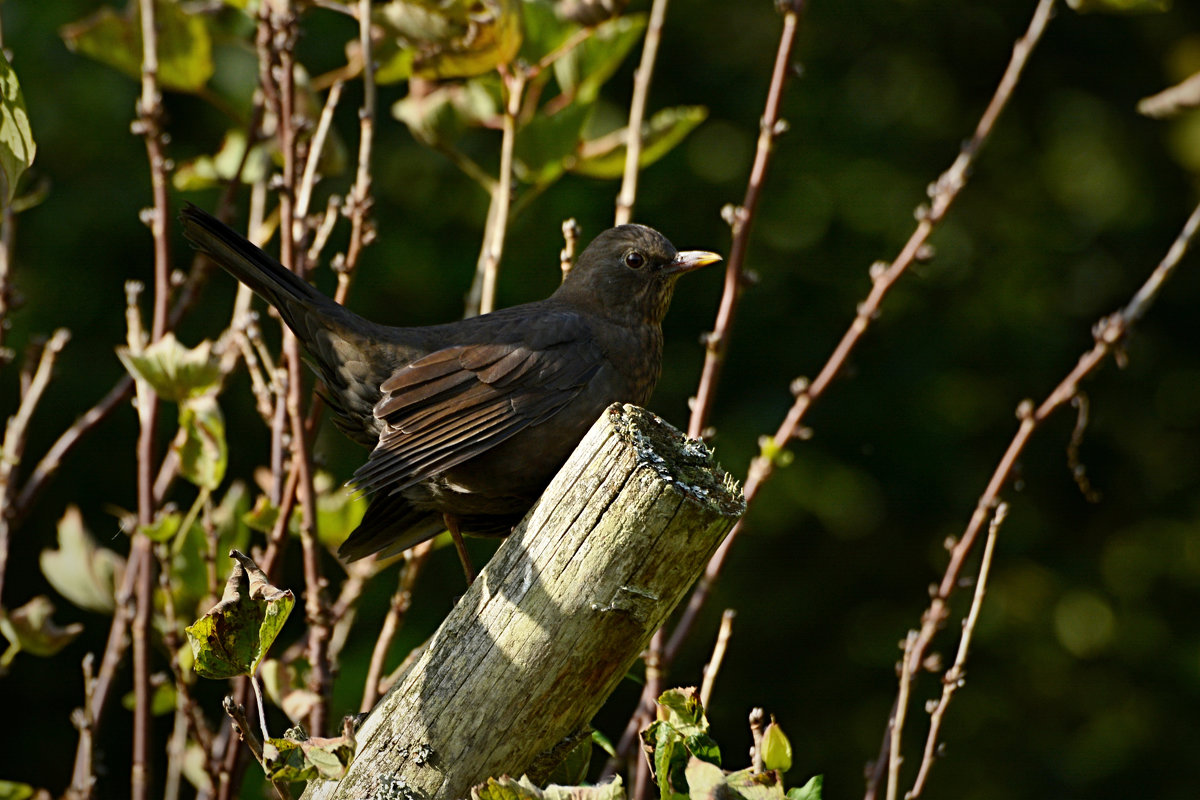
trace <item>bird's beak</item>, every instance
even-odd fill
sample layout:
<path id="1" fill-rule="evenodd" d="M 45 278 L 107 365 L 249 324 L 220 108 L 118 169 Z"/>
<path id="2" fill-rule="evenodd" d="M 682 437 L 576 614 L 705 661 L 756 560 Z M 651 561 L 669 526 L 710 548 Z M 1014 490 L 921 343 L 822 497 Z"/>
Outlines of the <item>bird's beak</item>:
<path id="1" fill-rule="evenodd" d="M 682 251 L 677 253 L 674 259 L 665 266 L 663 272 L 667 274 L 680 274 L 693 271 L 707 265 L 723 260 L 721 256 L 715 253 L 704 251 Z"/>

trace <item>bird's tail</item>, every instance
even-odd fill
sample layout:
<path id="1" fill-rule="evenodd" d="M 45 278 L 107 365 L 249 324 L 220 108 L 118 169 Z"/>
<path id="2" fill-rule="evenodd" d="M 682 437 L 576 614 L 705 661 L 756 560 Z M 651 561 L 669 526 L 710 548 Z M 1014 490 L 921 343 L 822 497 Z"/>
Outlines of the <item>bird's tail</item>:
<path id="1" fill-rule="evenodd" d="M 184 236 L 196 247 L 210 256 L 216 263 L 275 307 L 311 357 L 311 361 L 326 385 L 325 396 L 336 415 L 335 421 L 350 437 L 368 445 L 374 444 L 376 433 L 369 425 L 372 407 L 379 397 L 379 385 L 389 372 L 389 365 L 381 363 L 371 342 L 387 334 L 380 327 L 355 314 L 318 291 L 231 228 L 194 205 L 188 204 L 180 214 Z"/>
<path id="2" fill-rule="evenodd" d="M 213 216 L 189 203 L 180 213 L 184 236 L 198 249 L 209 255 L 212 260 L 263 298 L 279 311 L 285 322 L 311 350 L 318 328 L 340 327 L 346 317 L 356 316 L 308 284 L 237 232 Z"/>

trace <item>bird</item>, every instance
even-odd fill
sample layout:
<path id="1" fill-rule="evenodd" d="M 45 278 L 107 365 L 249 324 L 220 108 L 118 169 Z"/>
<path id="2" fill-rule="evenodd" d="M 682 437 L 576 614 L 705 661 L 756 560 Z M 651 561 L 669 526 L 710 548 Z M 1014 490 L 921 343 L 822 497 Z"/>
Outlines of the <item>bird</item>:
<path id="1" fill-rule="evenodd" d="M 503 537 L 524 516 L 596 419 L 615 401 L 645 406 L 660 375 L 663 356 L 662 324 L 678 277 L 722 259 L 709 251 L 678 251 L 664 235 L 649 227 L 629 223 L 603 231 L 584 249 L 556 291 L 544 299 L 445 324 L 396 328 L 369 321 L 328 297 L 212 215 L 189 203 L 180 213 L 183 234 L 190 243 L 275 308 L 303 346 L 323 385 L 320 390 L 337 428 L 372 451 L 350 482 L 369 497 L 362 521 L 339 547 L 338 556 L 348 563 L 375 553 L 392 556 L 450 529 L 463 556 L 460 534 Z"/>

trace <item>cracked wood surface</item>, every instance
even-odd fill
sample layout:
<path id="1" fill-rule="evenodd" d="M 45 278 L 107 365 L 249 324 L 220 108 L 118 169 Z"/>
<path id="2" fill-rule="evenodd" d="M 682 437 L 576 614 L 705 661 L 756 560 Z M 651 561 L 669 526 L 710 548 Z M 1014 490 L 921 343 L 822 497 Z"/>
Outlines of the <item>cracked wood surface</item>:
<path id="1" fill-rule="evenodd" d="M 447 800 L 468 796 L 470 788 L 491 776 L 523 774 L 540 756 L 587 724 L 703 569 L 704 564 L 744 509 L 740 488 L 715 463 L 709 451 L 642 408 L 614 405 L 601 416 L 524 520 L 520 523 L 442 624 L 412 666 L 381 701 L 358 732 L 358 756 L 342 782 L 311 782 L 303 797 L 311 800 L 372 798 L 388 785 L 408 797 Z"/>

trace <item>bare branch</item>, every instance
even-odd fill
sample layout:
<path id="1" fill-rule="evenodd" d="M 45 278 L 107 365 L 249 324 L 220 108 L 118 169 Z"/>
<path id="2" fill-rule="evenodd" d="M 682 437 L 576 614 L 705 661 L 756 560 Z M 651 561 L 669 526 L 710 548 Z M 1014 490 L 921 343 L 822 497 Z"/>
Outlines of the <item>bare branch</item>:
<path id="1" fill-rule="evenodd" d="M 16 469 L 23 456 L 29 422 L 50 380 L 55 360 L 70 338 L 70 331 L 59 328 L 42 348 L 35 370 L 28 362 L 23 371 L 21 383 L 23 389 L 18 409 L 7 421 L 3 443 L 0 449 L 0 598 L 2 598 L 7 562 L 10 528 L 12 513 L 12 497 L 15 487 Z"/>
<path id="2" fill-rule="evenodd" d="M 917 798 L 922 793 L 937 752 L 938 739 L 943 718 L 954 693 L 962 686 L 965 680 L 965 665 L 974 631 L 985 594 L 997 535 L 1008 513 L 1008 505 L 1001 502 L 992 518 L 975 585 L 975 591 L 968 615 L 964 621 L 958 651 L 953 666 L 942 676 L 943 692 L 931 715 L 930 726 L 918 775 L 907 798 Z"/>
<path id="3" fill-rule="evenodd" d="M 636 198 L 642 143 L 642 128 L 648 96 L 667 7 L 668 0 L 654 0 L 651 10 L 645 35 L 641 60 L 635 74 L 628 126 L 626 130 L 626 156 L 622 184 L 617 198 L 615 225 L 630 223 Z"/>
<path id="4" fill-rule="evenodd" d="M 465 316 L 470 317 L 488 313 L 494 309 L 496 283 L 506 235 L 512 191 L 512 168 L 517 116 L 520 110 L 526 81 L 528 75 L 523 67 L 518 66 L 504 78 L 508 96 L 502 121 L 503 129 L 498 180 L 493 186 L 485 231 L 474 282 L 468 295 Z"/>
<path id="5" fill-rule="evenodd" d="M 793 72 L 792 52 L 803 2 L 797 0 L 786 5 L 764 112 L 760 122 L 755 156 L 742 205 L 732 209 L 726 218 L 732 228 L 732 245 L 726 269 L 723 294 L 713 332 L 706 337 L 706 356 L 689 423 L 688 435 L 698 439 L 705 429 L 715 395 L 741 293 L 746 281 L 744 265 L 750 235 L 773 152 L 775 139 L 786 127 L 780 120 L 782 99 L 788 76 Z"/>

